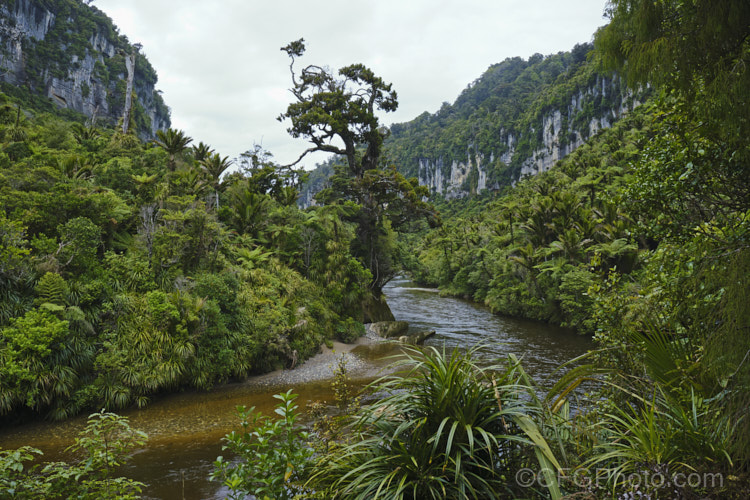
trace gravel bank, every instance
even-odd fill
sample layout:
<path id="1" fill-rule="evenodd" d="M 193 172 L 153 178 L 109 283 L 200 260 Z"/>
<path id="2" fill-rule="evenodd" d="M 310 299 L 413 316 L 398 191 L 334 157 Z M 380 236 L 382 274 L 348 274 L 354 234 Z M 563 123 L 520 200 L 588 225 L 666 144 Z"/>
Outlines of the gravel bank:
<path id="1" fill-rule="evenodd" d="M 338 342 L 333 342 L 333 350 L 323 345 L 320 352 L 300 365 L 292 369 L 274 371 L 264 375 L 253 377 L 252 381 L 253 385 L 268 386 L 275 386 L 279 385 L 290 386 L 303 383 L 333 378 L 334 371 L 339 357 L 344 356 L 346 360 L 348 370 L 350 377 L 358 377 L 377 368 L 382 364 L 372 362 L 371 356 L 362 355 L 372 348 L 377 349 L 383 342 L 382 338 L 365 335 L 352 344 L 346 344 Z"/>

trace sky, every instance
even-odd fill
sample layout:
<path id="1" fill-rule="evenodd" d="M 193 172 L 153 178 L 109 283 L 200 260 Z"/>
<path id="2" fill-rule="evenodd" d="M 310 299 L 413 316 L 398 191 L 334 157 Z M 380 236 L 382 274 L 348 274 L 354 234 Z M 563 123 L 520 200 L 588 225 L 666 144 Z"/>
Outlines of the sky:
<path id="1" fill-rule="evenodd" d="M 292 139 L 286 131 L 290 124 L 276 120 L 292 100 L 288 56 L 279 48 L 304 37 L 307 51 L 296 67 L 312 64 L 338 69 L 352 63 L 363 63 L 397 90 L 399 105 L 397 112 L 378 115 L 384 125 L 409 121 L 426 111 L 435 113 L 445 101 L 450 103 L 491 65 L 517 55 L 525 59 L 536 53 L 547 55 L 572 49 L 576 43 L 590 42 L 597 28 L 607 23 L 603 16 L 606 0 L 211 0 L 96 0 L 92 3 L 110 17 L 132 44 L 138 42 L 159 76 L 157 86 L 171 110 L 172 127 L 212 146 L 220 155 L 234 158 L 258 144 L 274 155 L 274 160 L 283 165 L 293 162 L 309 146 L 304 139 Z M 309 169 L 327 157 L 319 153 L 300 163 Z"/>

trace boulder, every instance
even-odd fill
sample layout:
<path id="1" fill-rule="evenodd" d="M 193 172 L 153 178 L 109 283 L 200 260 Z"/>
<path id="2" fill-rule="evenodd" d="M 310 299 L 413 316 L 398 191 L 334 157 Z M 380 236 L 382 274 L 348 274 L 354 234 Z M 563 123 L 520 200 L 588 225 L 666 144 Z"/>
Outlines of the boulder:
<path id="1" fill-rule="evenodd" d="M 436 333 L 435 330 L 421 330 L 408 335 L 399 337 L 399 341 L 406 344 L 410 344 L 414 345 L 421 344 L 426 339 Z"/>
<path id="2" fill-rule="evenodd" d="M 367 335 L 385 338 L 396 338 L 405 335 L 408 330 L 408 322 L 402 321 L 382 321 L 378 322 L 373 322 L 365 325 Z"/>

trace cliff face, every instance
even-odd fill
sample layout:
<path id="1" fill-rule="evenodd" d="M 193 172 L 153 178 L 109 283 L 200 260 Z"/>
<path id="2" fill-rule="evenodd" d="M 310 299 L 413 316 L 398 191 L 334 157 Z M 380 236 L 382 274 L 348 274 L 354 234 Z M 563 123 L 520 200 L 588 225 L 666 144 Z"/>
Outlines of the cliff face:
<path id="1" fill-rule="evenodd" d="M 420 185 L 428 186 L 431 192 L 451 199 L 480 193 L 486 190 L 496 190 L 508 183 L 514 183 L 522 177 L 539 174 L 548 170 L 557 162 L 585 143 L 587 139 L 601 130 L 611 127 L 613 123 L 638 104 L 638 100 L 629 95 L 620 95 L 619 80 L 598 76 L 592 86 L 574 92 L 565 106 L 557 109 L 548 109 L 540 114 L 531 122 L 526 130 L 509 131 L 503 126 L 491 142 L 490 152 L 478 152 L 475 144 L 468 144 L 466 153 L 461 158 L 445 155 L 431 157 L 428 152 L 418 159 L 417 175 Z M 608 100 L 610 105 L 602 106 L 601 102 L 615 94 L 617 98 Z M 592 112 L 593 103 L 597 103 L 596 110 Z M 522 141 L 524 147 L 518 147 Z"/>
<path id="2" fill-rule="evenodd" d="M 558 161 L 579 147 L 599 131 L 609 127 L 631 109 L 645 96 L 645 92 L 633 95 L 616 76 L 599 73 L 594 65 L 589 62 L 590 44 L 581 44 L 568 51 L 546 56 L 536 54 L 528 59 L 512 58 L 491 66 L 462 92 L 453 104 L 445 103 L 435 114 L 424 113 L 410 122 L 392 125 L 385 145 L 388 161 L 396 166 L 406 177 L 417 177 L 421 185 L 428 186 L 432 193 L 449 198 L 456 198 L 498 189 L 513 184 L 523 177 L 547 171 Z"/>
<path id="3" fill-rule="evenodd" d="M 75 0 L 59 0 L 53 3 L 36 0 L 8 0 L 0 4 L 0 81 L 19 87 L 27 87 L 29 91 L 49 97 L 58 107 L 74 110 L 100 122 L 116 123 L 123 115 L 125 103 L 125 84 L 127 77 L 125 57 L 136 50 L 124 36 L 120 36 L 109 18 L 96 8 Z M 169 110 L 156 90 L 156 73 L 145 58 L 139 54 L 136 59 L 132 121 L 143 140 L 154 137 L 156 130 L 170 127 Z"/>

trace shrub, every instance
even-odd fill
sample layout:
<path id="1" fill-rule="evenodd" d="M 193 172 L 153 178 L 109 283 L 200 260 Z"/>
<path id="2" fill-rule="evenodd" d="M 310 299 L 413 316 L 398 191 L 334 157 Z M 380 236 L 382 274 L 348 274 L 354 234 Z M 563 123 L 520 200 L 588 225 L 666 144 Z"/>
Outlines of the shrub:
<path id="1" fill-rule="evenodd" d="M 89 416 L 87 426 L 68 450 L 81 455 L 77 462 L 52 462 L 42 466 L 38 464 L 25 469 L 24 463 L 33 460 L 36 455 L 43 455 L 40 450 L 27 446 L 14 450 L 0 450 L 0 498 L 73 498 L 93 500 L 103 498 L 118 500 L 139 498 L 144 484 L 124 477 L 114 477 L 115 470 L 127 461 L 133 449 L 143 445 L 147 438 L 145 433 L 131 428 L 126 417 L 102 411 Z"/>
<path id="2" fill-rule="evenodd" d="M 243 406 L 236 408 L 241 420 L 242 432 L 233 432 L 225 436 L 223 450 L 227 450 L 239 456 L 239 462 L 228 462 L 220 455 L 215 462 L 211 480 L 221 481 L 231 491 L 230 499 L 242 499 L 251 494 L 258 498 L 270 498 L 282 500 L 290 499 L 307 490 L 301 485 L 313 450 L 307 444 L 308 433 L 299 428 L 296 423 L 298 406 L 294 402 L 297 396 L 290 391 L 273 396 L 282 401 L 276 406 L 275 413 L 280 416 L 275 419 L 264 416 L 253 407 L 247 409 Z"/>

